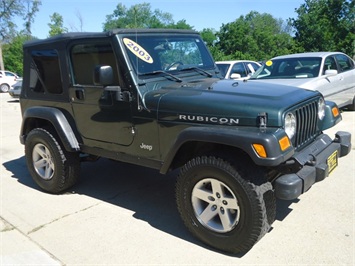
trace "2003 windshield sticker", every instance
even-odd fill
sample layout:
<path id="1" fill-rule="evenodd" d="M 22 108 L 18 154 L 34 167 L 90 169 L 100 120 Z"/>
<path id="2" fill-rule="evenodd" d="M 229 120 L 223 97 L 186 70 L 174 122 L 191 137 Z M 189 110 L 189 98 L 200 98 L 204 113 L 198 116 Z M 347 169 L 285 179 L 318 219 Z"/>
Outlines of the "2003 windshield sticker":
<path id="1" fill-rule="evenodd" d="M 146 62 L 151 64 L 153 63 L 153 59 L 147 51 L 138 44 L 135 42 L 127 38 L 124 38 L 123 41 L 126 47 L 134 54 L 140 59 Z"/>

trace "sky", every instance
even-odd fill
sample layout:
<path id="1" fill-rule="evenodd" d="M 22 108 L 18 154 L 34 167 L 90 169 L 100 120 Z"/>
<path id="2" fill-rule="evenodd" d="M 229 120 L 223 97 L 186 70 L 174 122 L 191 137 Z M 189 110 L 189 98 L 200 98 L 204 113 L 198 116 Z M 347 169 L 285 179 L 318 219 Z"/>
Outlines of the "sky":
<path id="1" fill-rule="evenodd" d="M 139 1 L 133 0 L 127 1 L 121 0 L 42 0 L 42 4 L 37 12 L 34 23 L 32 27 L 32 35 L 38 38 L 44 38 L 48 37 L 49 30 L 50 16 L 55 12 L 59 13 L 63 18 L 64 26 L 71 31 L 76 29 L 80 31 L 80 22 L 79 17 L 82 17 L 82 31 L 88 32 L 103 31 L 103 24 L 106 20 L 106 16 L 112 14 L 120 2 L 128 8 L 135 4 L 147 3 L 151 3 L 151 10 L 159 9 L 160 11 L 172 14 L 174 22 L 185 19 L 188 24 L 194 27 L 195 30 L 200 31 L 205 28 L 212 28 L 218 31 L 222 25 L 235 21 L 242 15 L 245 16 L 251 11 L 256 11 L 260 13 L 267 13 L 278 19 L 296 18 L 297 16 L 295 9 L 301 6 L 306 0 L 203 0 L 143 0 Z M 22 29 L 23 25 L 18 25 L 18 29 Z"/>

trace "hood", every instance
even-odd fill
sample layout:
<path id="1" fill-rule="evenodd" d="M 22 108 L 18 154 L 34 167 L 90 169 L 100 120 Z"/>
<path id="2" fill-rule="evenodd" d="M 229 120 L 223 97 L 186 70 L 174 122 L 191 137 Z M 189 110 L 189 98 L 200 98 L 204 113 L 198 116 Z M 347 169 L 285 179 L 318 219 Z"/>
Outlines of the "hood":
<path id="1" fill-rule="evenodd" d="M 147 108 L 152 111 L 156 111 L 159 121 L 183 121 L 224 124 L 256 125 L 259 114 L 266 112 L 268 116 L 268 125 L 280 126 L 281 120 L 281 116 L 284 111 L 299 103 L 320 94 L 319 93 L 305 90 L 294 87 L 281 85 L 257 82 L 213 79 L 205 79 L 207 80 L 185 83 L 175 83 L 171 86 L 166 87 L 146 93 L 144 97 L 144 101 Z"/>

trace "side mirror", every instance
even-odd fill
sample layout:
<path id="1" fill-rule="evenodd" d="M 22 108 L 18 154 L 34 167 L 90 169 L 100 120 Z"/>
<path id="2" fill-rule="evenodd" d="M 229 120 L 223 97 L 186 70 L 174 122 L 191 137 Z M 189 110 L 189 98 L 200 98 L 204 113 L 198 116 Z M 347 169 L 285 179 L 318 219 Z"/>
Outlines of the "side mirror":
<path id="1" fill-rule="evenodd" d="M 99 65 L 95 67 L 93 81 L 94 79 L 94 84 L 97 85 L 107 86 L 112 84 L 113 82 L 113 70 L 111 66 L 103 66 Z"/>
<path id="2" fill-rule="evenodd" d="M 333 76 L 338 74 L 338 71 L 333 69 L 329 69 L 331 70 L 327 70 L 325 71 L 325 75 L 329 76 Z"/>
<path id="3" fill-rule="evenodd" d="M 232 79 L 241 79 L 241 75 L 237 73 L 232 73 L 230 77 Z"/>

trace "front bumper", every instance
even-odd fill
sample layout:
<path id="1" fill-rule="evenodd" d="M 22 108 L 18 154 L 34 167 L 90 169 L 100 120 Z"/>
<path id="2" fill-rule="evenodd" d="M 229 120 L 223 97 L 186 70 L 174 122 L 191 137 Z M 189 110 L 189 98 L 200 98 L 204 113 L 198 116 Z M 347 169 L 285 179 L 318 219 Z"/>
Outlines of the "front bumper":
<path id="1" fill-rule="evenodd" d="M 322 180 L 328 176 L 334 165 L 334 160 L 336 160 L 336 164 L 339 157 L 347 156 L 351 149 L 351 133 L 340 131 L 335 134 L 335 138 L 333 141 L 329 136 L 324 134 L 318 137 L 313 143 L 294 155 L 291 160 L 294 164 L 298 164 L 301 168 L 295 173 L 290 173 L 282 175 L 275 180 L 274 183 L 275 194 L 278 199 L 291 200 L 296 198 L 308 190 L 314 183 Z M 331 159 L 333 163 L 330 162 Z"/>

